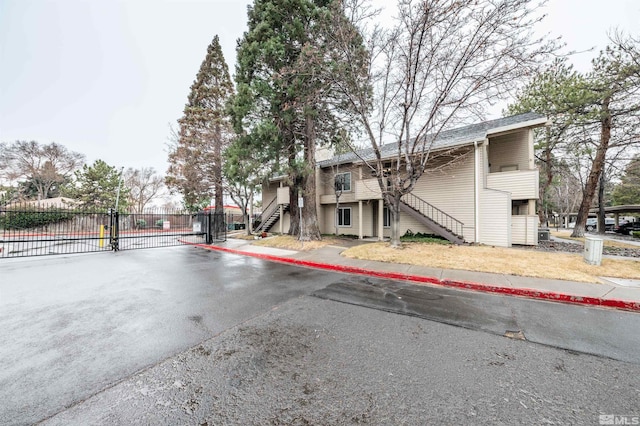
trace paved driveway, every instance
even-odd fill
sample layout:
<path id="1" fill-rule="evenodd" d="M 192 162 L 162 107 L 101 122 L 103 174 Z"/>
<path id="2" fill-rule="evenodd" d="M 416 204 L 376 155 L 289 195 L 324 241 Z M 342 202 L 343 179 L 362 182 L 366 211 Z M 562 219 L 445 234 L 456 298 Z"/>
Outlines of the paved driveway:
<path id="1" fill-rule="evenodd" d="M 168 248 L 60 257 L 0 260 L 0 424 L 31 423 L 53 415 L 62 408 L 84 399 L 130 375 L 184 350 L 231 327 L 270 310 L 286 301 L 324 287 L 334 281 L 336 275 L 189 247 Z"/>

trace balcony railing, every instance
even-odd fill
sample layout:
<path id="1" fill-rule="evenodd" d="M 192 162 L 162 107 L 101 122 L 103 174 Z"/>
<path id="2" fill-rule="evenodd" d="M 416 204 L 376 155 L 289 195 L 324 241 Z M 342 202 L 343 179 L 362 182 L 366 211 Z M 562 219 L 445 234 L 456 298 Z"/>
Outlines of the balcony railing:
<path id="1" fill-rule="evenodd" d="M 511 193 L 511 200 L 520 200 L 537 199 L 539 196 L 539 184 L 538 169 L 534 170 L 527 170 L 493 173 L 487 174 L 487 188 Z"/>

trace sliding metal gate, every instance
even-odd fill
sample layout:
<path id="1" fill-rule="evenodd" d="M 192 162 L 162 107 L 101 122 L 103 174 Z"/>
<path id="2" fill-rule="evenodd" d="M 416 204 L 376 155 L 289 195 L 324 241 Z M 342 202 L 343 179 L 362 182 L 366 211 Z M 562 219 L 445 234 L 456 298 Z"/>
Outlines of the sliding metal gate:
<path id="1" fill-rule="evenodd" d="M 154 210 L 137 213 L 111 211 L 98 213 L 56 208 L 38 209 L 30 208 L 0 209 L 0 258 L 35 256 L 104 251 L 111 251 L 174 246 L 189 243 L 209 243 L 226 240 L 226 226 L 223 215 L 210 212 L 191 213 Z"/>

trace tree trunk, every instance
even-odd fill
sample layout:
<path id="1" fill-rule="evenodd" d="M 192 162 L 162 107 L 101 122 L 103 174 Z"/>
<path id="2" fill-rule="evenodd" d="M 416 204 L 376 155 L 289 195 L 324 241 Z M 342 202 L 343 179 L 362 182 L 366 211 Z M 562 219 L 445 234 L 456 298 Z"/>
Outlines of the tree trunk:
<path id="1" fill-rule="evenodd" d="M 400 224 L 400 205 L 401 193 L 393 193 L 392 204 L 387 208 L 390 208 L 392 219 L 391 228 L 391 233 L 390 244 L 392 248 L 400 248 L 401 244 L 399 232 Z M 379 218 L 379 220 L 383 220 L 383 218 Z"/>
<path id="2" fill-rule="evenodd" d="M 540 224 L 547 223 L 548 226 L 548 218 L 545 211 L 546 195 L 548 190 L 552 183 L 553 179 L 552 158 L 550 145 L 550 130 L 548 126 L 546 129 L 546 145 L 544 151 L 544 156 L 545 178 L 541 186 L 539 195 L 540 201 L 538 204 L 538 214 Z"/>
<path id="3" fill-rule="evenodd" d="M 574 229 L 571 235 L 573 237 L 584 237 L 585 225 L 593 200 L 600 176 L 602 172 L 611 135 L 612 118 L 609 109 L 610 97 L 606 97 L 603 102 L 601 114 L 601 138 L 591 170 L 589 174 L 583 194 L 583 199 L 579 209 Z"/>
<path id="4" fill-rule="evenodd" d="M 304 205 L 302 209 L 302 221 L 301 225 L 302 230 L 300 239 L 303 241 L 316 241 L 321 240 L 321 235 L 317 219 L 316 194 L 315 145 L 315 121 L 311 115 L 307 114 L 305 121 L 305 142 L 304 151 L 305 161 L 308 167 L 303 174 L 302 181 L 303 189 Z"/>
<path id="5" fill-rule="evenodd" d="M 253 229 L 253 194 L 248 195 L 248 212 L 245 224 L 246 235 L 248 236 L 252 234 Z"/>
<path id="6" fill-rule="evenodd" d="M 301 186 L 301 179 L 298 175 L 294 175 L 292 184 L 290 186 L 290 222 L 289 235 L 296 236 L 300 236 L 300 210 L 298 204 L 298 198 L 301 192 L 300 190 Z"/>
<path id="7" fill-rule="evenodd" d="M 221 217 L 224 213 L 224 204 L 222 178 L 222 159 L 221 152 L 222 138 L 220 128 L 216 128 L 213 140 L 213 162 L 214 198 L 215 211 L 216 217 Z M 222 232 L 225 225 L 224 221 L 215 221 L 218 225 L 218 232 Z"/>
<path id="8" fill-rule="evenodd" d="M 292 140 L 289 144 L 289 152 L 288 163 L 289 165 L 291 182 L 289 186 L 290 190 L 290 222 L 289 235 L 298 236 L 300 235 L 300 220 L 298 204 L 298 198 L 302 185 L 300 173 L 296 165 L 296 158 L 295 145 Z"/>
<path id="9" fill-rule="evenodd" d="M 598 225 L 597 223 L 598 230 L 598 234 L 604 234 L 606 230 L 605 211 L 605 201 L 604 197 L 605 183 L 605 169 L 603 164 L 602 170 L 600 175 L 598 193 Z"/>

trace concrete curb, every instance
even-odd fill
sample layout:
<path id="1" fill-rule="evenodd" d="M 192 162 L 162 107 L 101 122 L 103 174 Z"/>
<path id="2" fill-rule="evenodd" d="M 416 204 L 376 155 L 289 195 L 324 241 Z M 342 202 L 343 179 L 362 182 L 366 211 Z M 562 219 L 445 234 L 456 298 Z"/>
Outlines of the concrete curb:
<path id="1" fill-rule="evenodd" d="M 527 288 L 514 288 L 485 284 L 464 281 L 442 280 L 438 278 L 391 272 L 376 271 L 353 266 L 328 264 L 289 258 L 259 253 L 248 252 L 229 248 L 196 243 L 187 243 L 201 248 L 254 257 L 270 261 L 337 272 L 362 275 L 395 280 L 399 280 L 436 285 L 452 288 L 513 296 L 571 304 L 593 306 L 640 312 L 640 302 L 628 301 L 617 299 L 607 299 L 596 297 L 574 295 L 558 292 L 544 291 Z"/>

